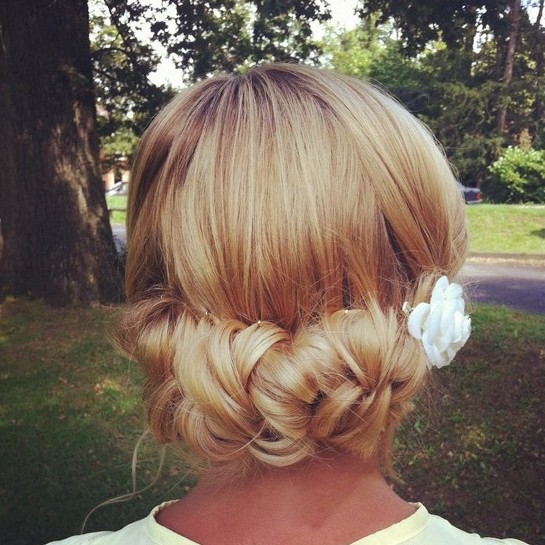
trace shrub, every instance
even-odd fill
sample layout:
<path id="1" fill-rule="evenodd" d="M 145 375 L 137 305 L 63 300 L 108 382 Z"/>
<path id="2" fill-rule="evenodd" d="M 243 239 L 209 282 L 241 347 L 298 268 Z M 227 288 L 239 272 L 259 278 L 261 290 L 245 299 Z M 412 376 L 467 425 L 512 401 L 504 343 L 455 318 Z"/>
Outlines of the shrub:
<path id="1" fill-rule="evenodd" d="M 488 167 L 493 177 L 484 189 L 487 198 L 493 202 L 514 203 L 545 203 L 545 150 L 524 149 L 513 147 L 508 147 L 497 161 Z"/>

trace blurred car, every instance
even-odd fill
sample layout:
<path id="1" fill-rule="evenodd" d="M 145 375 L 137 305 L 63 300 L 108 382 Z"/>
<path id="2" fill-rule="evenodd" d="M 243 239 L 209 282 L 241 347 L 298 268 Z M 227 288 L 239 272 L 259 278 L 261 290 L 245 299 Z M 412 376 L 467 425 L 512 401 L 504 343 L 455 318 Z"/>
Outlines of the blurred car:
<path id="1" fill-rule="evenodd" d="M 128 195 L 128 183 L 129 182 L 121 181 L 116 183 L 104 193 L 108 196 L 117 195 L 121 196 L 122 195 Z"/>
<path id="2" fill-rule="evenodd" d="M 478 188 L 465 186 L 460 183 L 460 190 L 462 191 L 464 198 L 466 204 L 480 204 L 483 200 L 482 193 Z"/>

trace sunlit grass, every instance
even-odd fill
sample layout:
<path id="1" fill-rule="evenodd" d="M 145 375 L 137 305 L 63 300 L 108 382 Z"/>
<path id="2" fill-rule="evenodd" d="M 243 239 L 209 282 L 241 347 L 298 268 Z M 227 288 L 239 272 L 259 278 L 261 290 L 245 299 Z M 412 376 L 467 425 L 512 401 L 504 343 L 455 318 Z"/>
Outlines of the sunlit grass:
<path id="1" fill-rule="evenodd" d="M 114 195 L 106 197 L 107 205 L 110 212 L 110 220 L 112 224 L 117 224 L 124 225 L 126 221 L 126 213 L 127 201 L 128 197 L 123 195 Z"/>
<path id="2" fill-rule="evenodd" d="M 510 253 L 545 254 L 545 205 L 503 205 L 482 204 L 466 206 L 470 225 L 470 251 L 475 252 Z"/>

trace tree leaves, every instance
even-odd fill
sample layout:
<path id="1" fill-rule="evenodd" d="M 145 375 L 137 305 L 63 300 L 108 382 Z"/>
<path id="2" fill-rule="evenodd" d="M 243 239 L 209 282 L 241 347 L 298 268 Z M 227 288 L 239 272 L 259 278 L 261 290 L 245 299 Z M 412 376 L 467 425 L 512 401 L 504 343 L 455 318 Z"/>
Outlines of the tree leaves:
<path id="1" fill-rule="evenodd" d="M 197 3 L 192 0 L 167 0 L 158 8 L 149 8 L 146 18 L 153 21 L 150 26 L 153 37 L 163 46 L 179 68 L 185 71 L 188 81 L 196 81 L 214 72 L 221 71 L 238 72 L 259 61 L 317 60 L 320 48 L 312 38 L 311 22 L 316 21 L 327 21 L 331 16 L 325 1 L 313 0 L 304 2 L 293 0 L 205 0 Z"/>
<path id="2" fill-rule="evenodd" d="M 378 24 L 384 23 L 392 18 L 401 34 L 403 48 L 407 55 L 413 56 L 421 52 L 428 43 L 442 39 L 449 48 L 464 48 L 474 29 L 478 26 L 496 33 L 505 32 L 506 24 L 504 15 L 510 0 L 450 0 L 446 2 L 438 2 L 434 0 L 368 0 L 360 1 L 359 13 L 362 18 L 366 18 L 374 14 L 378 14 Z"/>

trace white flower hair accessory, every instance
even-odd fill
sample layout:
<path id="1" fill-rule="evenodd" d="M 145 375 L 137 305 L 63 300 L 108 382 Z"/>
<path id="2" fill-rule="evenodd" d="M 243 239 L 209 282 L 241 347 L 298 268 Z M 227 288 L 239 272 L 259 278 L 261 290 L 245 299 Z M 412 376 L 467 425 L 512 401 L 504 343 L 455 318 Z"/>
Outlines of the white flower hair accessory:
<path id="1" fill-rule="evenodd" d="M 421 340 L 428 360 L 428 368 L 435 366 L 440 368 L 449 364 L 457 352 L 468 340 L 471 330 L 471 319 L 465 313 L 465 306 L 462 287 L 458 284 L 449 282 L 447 276 L 442 276 L 437 282 L 432 292 L 430 303 L 420 303 L 412 309 L 406 301 L 403 306 L 403 311 L 408 314 L 408 331 L 414 338 Z"/>

